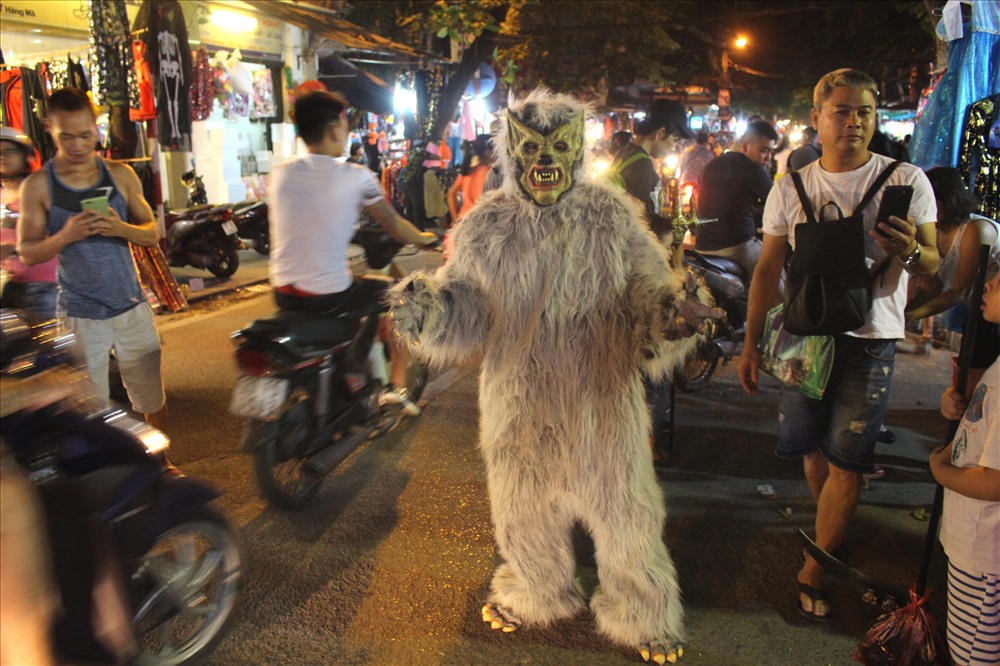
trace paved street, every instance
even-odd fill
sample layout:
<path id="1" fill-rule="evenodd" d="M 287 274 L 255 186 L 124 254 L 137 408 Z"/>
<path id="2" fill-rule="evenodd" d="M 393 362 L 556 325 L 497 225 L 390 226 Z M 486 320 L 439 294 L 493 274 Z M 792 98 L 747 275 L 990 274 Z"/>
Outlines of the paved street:
<path id="1" fill-rule="evenodd" d="M 636 664 L 638 657 L 597 637 L 590 613 L 547 629 L 525 629 L 508 636 L 490 631 L 478 617 L 496 559 L 483 468 L 475 447 L 478 414 L 475 371 L 437 373 L 425 415 L 359 450 L 326 482 L 315 504 L 295 515 L 267 508 L 253 484 L 250 458 L 237 451 L 242 425 L 225 412 L 235 375 L 229 333 L 272 308 L 270 296 L 261 293 L 194 316 L 160 316 L 175 462 L 185 471 L 215 483 L 224 493 L 219 502 L 241 531 L 245 557 L 243 598 L 230 632 L 211 659 L 213 664 Z M 854 589 L 839 583 L 832 588 L 835 619 L 824 626 L 807 622 L 794 612 L 794 577 L 801 547 L 794 535 L 798 527 L 809 529 L 813 516 L 800 465 L 781 462 L 771 455 L 777 390 L 769 383 L 756 399 L 743 395 L 729 366 L 704 391 L 678 397 L 675 469 L 663 483 L 669 514 L 665 537 L 677 564 L 688 614 L 689 642 L 682 663 L 713 665 L 770 664 L 847 664 L 854 645 L 873 620 Z M 847 544 L 848 560 L 857 567 L 905 586 L 915 578 L 926 524 L 909 516 L 914 507 L 929 505 L 933 490 L 923 464 L 945 430 L 935 402 L 950 374 L 948 354 L 935 351 L 929 356 L 900 356 L 888 421 L 900 439 L 878 450 L 889 475 L 865 492 Z M 592 543 L 581 531 L 576 541 L 580 577 L 587 591 L 597 584 Z M 756 490 L 760 484 L 772 484 L 778 498 L 768 500 Z M 931 586 L 943 589 L 939 557 Z M 942 619 L 943 591 L 932 605 Z"/>

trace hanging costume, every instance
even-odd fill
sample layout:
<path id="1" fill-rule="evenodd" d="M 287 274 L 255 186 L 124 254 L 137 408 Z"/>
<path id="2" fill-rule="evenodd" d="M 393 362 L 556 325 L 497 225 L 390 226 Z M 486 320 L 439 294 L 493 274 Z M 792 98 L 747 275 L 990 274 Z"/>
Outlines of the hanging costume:
<path id="1" fill-rule="evenodd" d="M 1000 94 L 996 94 L 971 104 L 967 112 L 959 149 L 958 168 L 969 187 L 980 200 L 980 212 L 995 220 L 1000 218 Z"/>
<path id="2" fill-rule="evenodd" d="M 167 150 L 190 150 L 191 116 L 189 89 L 192 79 L 192 59 L 182 7 L 177 0 L 143 0 L 132 27 L 146 46 L 146 57 L 155 87 L 158 137 L 161 146 Z"/>
<path id="3" fill-rule="evenodd" d="M 572 98 L 539 90 L 511 104 L 493 151 L 504 175 L 503 188 L 485 194 L 456 229 L 454 255 L 434 276 L 412 275 L 391 291 L 392 318 L 414 354 L 435 365 L 461 364 L 481 357 L 480 399 L 481 419 L 480 447 L 485 463 L 497 544 L 504 561 L 495 572 L 483 620 L 508 633 L 522 624 L 544 625 L 576 614 L 585 604 L 577 581 L 571 532 L 579 520 L 594 538 L 600 586 L 590 601 L 599 631 L 619 643 L 639 649 L 645 659 L 676 661 L 682 652 L 683 612 L 674 566 L 663 542 L 664 500 L 653 470 L 649 441 L 650 417 L 644 401 L 642 374 L 659 379 L 694 350 L 697 340 L 683 322 L 699 325 L 719 314 L 690 296 L 694 279 L 681 281 L 670 269 L 665 250 L 644 225 L 638 205 L 623 193 L 584 179 L 584 106 Z"/>
<path id="4" fill-rule="evenodd" d="M 971 3 L 971 20 L 962 26 L 960 3 L 950 0 L 944 9 L 947 15 L 950 9 L 958 10 L 957 21 L 940 20 L 936 29 L 940 38 L 951 43 L 948 70 L 936 85 L 919 117 L 909 146 L 912 163 L 926 170 L 936 166 L 955 167 L 958 163 L 958 149 L 965 112 L 969 105 L 985 97 L 1000 93 L 1000 3 L 996 0 L 981 0 Z"/>

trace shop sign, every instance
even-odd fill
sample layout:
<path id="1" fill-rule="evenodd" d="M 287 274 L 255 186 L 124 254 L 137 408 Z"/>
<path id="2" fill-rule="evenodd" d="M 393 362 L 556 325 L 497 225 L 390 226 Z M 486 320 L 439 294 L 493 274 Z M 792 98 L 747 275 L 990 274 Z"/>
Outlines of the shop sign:
<path id="1" fill-rule="evenodd" d="M 729 107 L 731 100 L 731 91 L 725 88 L 719 89 L 717 104 L 720 107 Z"/>
<path id="2" fill-rule="evenodd" d="M 78 1 L 62 0 L 1 0 L 0 5 L 0 22 L 15 22 L 38 26 L 89 32 L 89 4 Z"/>
<path id="3" fill-rule="evenodd" d="M 207 22 L 198 24 L 198 39 L 202 44 L 231 49 L 240 48 L 242 52 L 258 52 L 264 54 L 273 54 L 280 59 L 283 43 L 283 25 L 281 21 L 258 14 L 253 17 L 257 19 L 257 26 L 251 32 L 239 32 Z M 212 6 L 206 8 L 211 12 Z"/>

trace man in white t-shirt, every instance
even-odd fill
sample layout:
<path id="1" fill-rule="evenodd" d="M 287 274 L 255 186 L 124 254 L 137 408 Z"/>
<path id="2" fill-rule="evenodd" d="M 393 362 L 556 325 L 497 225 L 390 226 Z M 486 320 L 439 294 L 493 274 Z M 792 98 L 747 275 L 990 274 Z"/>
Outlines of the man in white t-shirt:
<path id="1" fill-rule="evenodd" d="M 935 243 L 936 204 L 926 175 L 911 164 L 900 164 L 885 185 L 911 185 L 914 191 L 907 220 L 890 216 L 889 223 L 875 221 L 881 192 L 864 208 L 867 259 L 870 267 L 889 259 L 888 269 L 873 283 L 873 306 L 863 327 L 835 337 L 835 365 L 822 400 L 815 400 L 794 389 L 781 389 L 777 457 L 803 460 L 806 481 L 817 504 L 816 543 L 829 553 L 841 544 L 858 501 L 863 473 L 872 472 L 874 448 L 885 410 L 892 373 L 896 339 L 904 337 L 904 308 L 909 275 L 933 276 L 939 261 Z M 799 171 L 814 212 L 831 200 L 849 215 L 891 160 L 869 152 L 868 146 L 875 128 L 876 84 L 865 72 L 842 68 L 823 76 L 815 87 L 812 120 L 823 145 L 822 157 Z M 795 244 L 794 226 L 807 219 L 791 178 L 779 179 L 766 201 L 763 221 L 764 241 L 751 285 L 744 351 L 739 364 L 740 382 L 748 393 L 757 393 L 760 361 L 759 344 L 767 311 L 782 300 L 777 287 L 786 256 L 786 243 Z M 830 611 L 819 564 L 808 556 L 797 577 L 799 611 L 811 620 L 825 621 Z"/>
<path id="2" fill-rule="evenodd" d="M 373 173 L 364 166 L 337 161 L 344 153 L 348 130 L 346 100 L 334 93 L 316 91 L 297 98 L 294 110 L 296 130 L 306 145 L 309 154 L 276 169 L 271 176 L 269 191 L 271 249 L 269 267 L 276 302 L 281 309 L 320 312 L 337 310 L 356 311 L 368 308 L 380 312 L 385 310 L 384 295 L 388 285 L 382 280 L 353 278 L 348 257 L 348 247 L 357 227 L 360 210 L 365 210 L 396 242 L 426 245 L 439 240 L 435 234 L 421 232 L 390 207 Z M 404 390 L 408 351 L 393 343 L 390 347 L 392 363 L 391 389 L 383 396 L 385 401 L 403 405 L 404 411 L 414 416 L 421 412 L 409 399 Z"/>

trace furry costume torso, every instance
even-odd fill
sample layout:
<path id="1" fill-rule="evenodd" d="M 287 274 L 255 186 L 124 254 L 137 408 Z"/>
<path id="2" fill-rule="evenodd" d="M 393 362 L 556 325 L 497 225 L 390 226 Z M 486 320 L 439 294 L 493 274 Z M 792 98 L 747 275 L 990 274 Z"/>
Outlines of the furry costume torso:
<path id="1" fill-rule="evenodd" d="M 607 441 L 593 441 L 604 425 L 623 426 L 623 410 L 630 413 L 643 402 L 640 365 L 665 292 L 647 302 L 648 312 L 636 312 L 628 293 L 635 243 L 650 237 L 638 224 L 628 203 L 606 187 L 580 183 L 555 206 L 539 207 L 503 190 L 483 199 L 459 227 L 451 270 L 467 275 L 482 292 L 484 313 L 493 324 L 487 340 L 483 341 L 480 405 L 484 427 L 505 434 L 503 442 L 484 434 L 482 446 L 525 447 L 531 457 L 558 454 L 562 462 L 579 461 L 594 444 L 606 448 Z M 534 451 L 538 437 L 544 433 L 546 453 Z M 670 271 L 663 260 L 664 285 Z M 570 477 L 578 478 L 578 470 L 572 467 Z M 645 430 L 645 422 L 631 424 Z"/>

